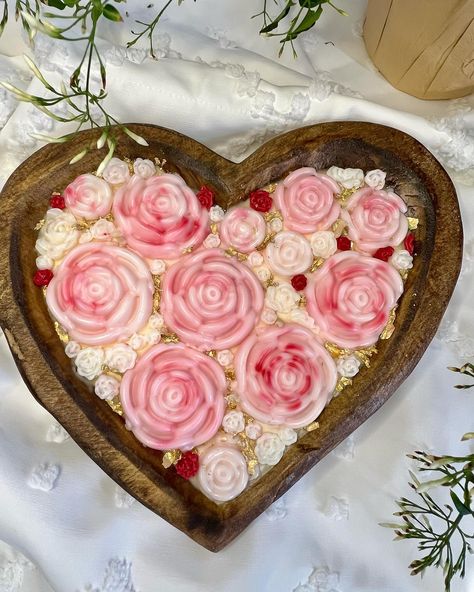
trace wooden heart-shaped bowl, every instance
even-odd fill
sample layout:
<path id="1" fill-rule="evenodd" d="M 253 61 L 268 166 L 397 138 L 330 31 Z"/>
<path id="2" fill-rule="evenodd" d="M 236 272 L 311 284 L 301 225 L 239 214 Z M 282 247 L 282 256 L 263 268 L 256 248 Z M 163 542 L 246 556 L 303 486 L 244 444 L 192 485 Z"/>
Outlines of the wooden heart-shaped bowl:
<path id="1" fill-rule="evenodd" d="M 69 144 L 49 144 L 27 159 L 10 177 L 1 195 L 0 276 L 1 322 L 17 365 L 30 391 L 45 408 L 52 413 L 90 457 L 109 475 L 138 500 L 212 552 L 220 550 L 322 458 L 380 407 L 411 372 L 434 335 L 453 290 L 460 267 L 462 251 L 462 228 L 455 190 L 446 172 L 430 153 L 415 139 L 397 130 L 369 123 L 338 122 L 319 124 L 289 132 L 270 141 L 239 165 L 226 160 L 195 141 L 171 130 L 149 125 L 130 125 L 130 129 L 148 139 L 149 147 L 139 146 L 124 134 L 118 145 L 117 156 L 167 159 L 166 170 L 179 172 L 188 184 L 196 189 L 205 183 L 215 191 L 223 208 L 246 198 L 249 192 L 279 179 L 303 165 L 323 169 L 333 165 L 369 170 L 379 168 L 387 172 L 387 183 L 407 202 L 410 215 L 420 220 L 416 236 L 417 252 L 397 313 L 395 334 L 388 340 L 380 342 L 370 368 L 364 368 L 352 385 L 330 403 L 318 419 L 320 428 L 305 435 L 289 448 L 280 462 L 234 500 L 218 506 L 173 471 L 163 469 L 160 453 L 145 447 L 126 429 L 123 420 L 103 401 L 96 397 L 76 375 L 56 334 L 41 291 L 34 286 L 36 223 L 43 217 L 52 192 L 61 190 L 79 174 L 95 170 L 105 153 L 92 150 L 78 163 L 69 166 L 70 158 L 97 139 L 97 132 L 83 131 Z"/>

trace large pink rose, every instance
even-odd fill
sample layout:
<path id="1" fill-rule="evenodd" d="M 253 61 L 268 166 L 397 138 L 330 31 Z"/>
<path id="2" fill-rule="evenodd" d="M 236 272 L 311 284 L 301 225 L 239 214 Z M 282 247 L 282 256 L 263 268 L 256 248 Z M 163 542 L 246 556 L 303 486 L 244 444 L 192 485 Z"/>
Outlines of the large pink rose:
<path id="1" fill-rule="evenodd" d="M 242 409 L 255 418 L 267 424 L 281 424 L 294 428 L 300 428 L 312 422 L 323 410 L 336 385 L 337 371 L 333 359 L 310 330 L 298 325 L 288 324 L 281 327 L 267 328 L 250 336 L 239 348 L 235 360 L 235 368 Z"/>
<path id="2" fill-rule="evenodd" d="M 339 216 L 340 207 L 333 197 L 341 191 L 338 184 L 332 179 L 326 175 L 317 173 L 313 167 L 303 167 L 293 172 L 285 178 L 283 182 L 279 183 L 273 195 L 275 206 L 282 211 L 285 225 L 288 229 L 303 233 L 311 233 L 329 228 Z"/>
<path id="3" fill-rule="evenodd" d="M 164 273 L 161 306 L 161 312 L 168 328 L 177 333 L 181 340 L 202 349 L 227 349 L 239 344 L 252 330 L 258 321 L 263 305 L 264 296 L 261 284 L 251 270 L 241 263 L 227 256 L 218 248 L 200 251 L 182 258 Z"/>
<path id="4" fill-rule="evenodd" d="M 378 259 L 351 251 L 345 251 L 332 256 L 313 274 L 306 289 L 307 309 L 319 327 L 321 335 L 327 340 L 345 348 L 353 348 L 370 346 L 376 342 L 388 320 L 390 310 L 394 307 L 403 290 L 403 283 L 399 273 L 390 265 Z"/>
<path id="5" fill-rule="evenodd" d="M 61 263 L 47 289 L 46 300 L 51 313 L 67 331 L 73 340 L 89 345 L 100 345 L 125 340 L 145 326 L 152 311 L 153 297 L 153 282 L 148 267 L 140 257 L 127 249 L 104 243 L 92 242 L 75 247 Z"/>
<path id="6" fill-rule="evenodd" d="M 135 367 L 124 374 L 120 389 L 120 397 L 127 426 L 144 445 L 161 450 L 175 449 L 188 450 L 207 441 L 218 431 L 224 414 L 225 406 L 226 379 L 223 371 L 217 362 L 208 356 L 182 344 L 167 345 L 159 344 L 148 350 L 139 360 Z"/>
<path id="7" fill-rule="evenodd" d="M 387 246 L 396 246 L 404 240 L 408 229 L 408 221 L 404 214 L 407 209 L 405 202 L 395 193 L 378 190 L 369 187 L 360 190 L 353 194 L 347 203 L 347 207 L 341 211 L 341 218 L 348 223 L 348 237 L 355 242 L 357 249 L 371 254 L 380 248 Z"/>
<path id="8" fill-rule="evenodd" d="M 86 219 L 94 219 L 105 216 L 110 212 L 113 197 L 111 188 L 106 181 L 92 174 L 83 174 L 78 177 L 70 184 L 66 188 L 63 194 L 66 205 L 75 216 Z"/>
<path id="9" fill-rule="evenodd" d="M 253 209 L 241 207 L 237 207 L 227 212 L 219 228 L 219 233 L 223 246 L 227 247 L 232 246 L 237 250 L 244 253 L 248 253 L 252 251 L 262 242 L 265 237 L 266 231 L 266 224 L 263 216 Z"/>
<path id="10" fill-rule="evenodd" d="M 113 211 L 116 221 L 129 246 L 145 257 L 152 259 L 174 259 L 179 257 L 184 249 L 199 246 L 208 232 L 208 211 L 201 206 L 194 193 L 178 175 L 164 174 L 145 179 L 136 175 L 116 192 L 113 207 Z"/>

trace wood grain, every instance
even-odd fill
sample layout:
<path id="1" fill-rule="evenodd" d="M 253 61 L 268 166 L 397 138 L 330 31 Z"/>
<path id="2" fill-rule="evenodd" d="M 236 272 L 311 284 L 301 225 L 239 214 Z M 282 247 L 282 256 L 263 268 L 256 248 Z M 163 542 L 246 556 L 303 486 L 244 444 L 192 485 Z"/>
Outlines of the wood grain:
<path id="1" fill-rule="evenodd" d="M 104 154 L 93 150 L 79 163 L 67 165 L 73 155 L 91 144 L 98 132 L 83 131 L 71 144 L 45 146 L 23 163 L 8 180 L 1 195 L 2 224 L 0 230 L 0 320 L 20 372 L 32 394 L 48 409 L 95 462 L 134 497 L 210 551 L 218 551 L 231 542 L 246 526 L 384 403 L 413 369 L 434 335 L 453 290 L 460 267 L 462 251 L 462 225 L 454 187 L 444 169 L 418 141 L 397 130 L 369 123 L 339 122 L 321 124 L 296 130 L 273 139 L 239 165 L 224 159 L 197 142 L 173 131 L 151 125 L 129 125 L 131 129 L 148 140 L 149 147 L 138 146 L 125 135 L 120 139 L 118 157 L 166 158 L 166 169 L 179 172 L 193 189 L 205 183 L 215 189 L 219 203 L 225 207 L 245 198 L 249 191 L 276 180 L 302 165 L 323 169 L 332 165 L 387 170 L 387 184 L 406 200 L 411 215 L 421 219 L 416 235 L 418 253 L 398 310 L 395 333 L 390 340 L 382 342 L 370 368 L 361 371 L 353 385 L 332 401 L 319 418 L 320 428 L 307 434 L 288 450 L 281 461 L 235 500 L 217 505 L 172 471 L 163 469 L 160 454 L 141 445 L 104 401 L 99 400 L 75 374 L 53 327 L 41 292 L 31 281 L 35 268 L 35 225 L 44 215 L 51 192 L 61 190 L 79 174 L 96 169 Z"/>

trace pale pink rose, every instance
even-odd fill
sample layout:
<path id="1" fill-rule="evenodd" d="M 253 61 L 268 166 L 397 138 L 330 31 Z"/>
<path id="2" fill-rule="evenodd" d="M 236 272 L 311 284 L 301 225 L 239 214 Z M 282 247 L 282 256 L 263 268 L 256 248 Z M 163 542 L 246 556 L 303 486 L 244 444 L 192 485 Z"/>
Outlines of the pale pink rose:
<path id="1" fill-rule="evenodd" d="M 112 204 L 113 197 L 111 188 L 106 181 L 92 174 L 83 174 L 78 177 L 70 184 L 64 190 L 63 194 L 67 208 L 77 217 L 87 219 L 94 219 L 106 216 L 110 211 Z"/>
<path id="2" fill-rule="evenodd" d="M 218 349 L 227 349 L 239 344 L 252 330 L 258 321 L 263 305 L 263 290 L 255 275 L 248 267 L 232 258 L 228 257 L 218 248 L 200 251 L 182 258 L 166 271 L 163 277 L 161 306 L 161 310 L 166 326 L 173 331 L 185 342 L 203 350 Z"/>
<path id="3" fill-rule="evenodd" d="M 226 378 L 223 370 L 216 361 L 210 357 L 180 343 L 181 344 L 161 344 L 151 347 L 138 361 L 134 368 L 124 374 L 120 389 L 120 398 L 127 426 L 142 443 L 154 449 L 164 450 L 175 449 L 188 450 L 205 442 L 215 435 L 221 424 L 225 409 Z"/>
<path id="4" fill-rule="evenodd" d="M 146 179 L 134 175 L 129 182 L 117 191 L 113 206 L 113 211 L 116 222 L 130 247 L 145 257 L 152 259 L 174 259 L 179 257 L 186 248 L 200 246 L 209 230 L 207 210 L 201 206 L 194 193 L 178 175 L 164 174 Z"/>
<path id="5" fill-rule="evenodd" d="M 222 443 L 223 444 L 216 443 L 206 448 L 200 456 L 200 466 L 199 471 L 196 477 L 196 483 L 206 496 L 212 500 L 219 502 L 224 502 L 235 498 L 244 490 L 248 482 L 249 477 L 245 458 L 237 447 L 230 444 Z"/>
<path id="6" fill-rule="evenodd" d="M 299 428 L 309 424 L 321 413 L 335 388 L 337 376 L 336 366 L 332 358 L 310 330 L 297 325 L 289 324 L 280 327 L 266 328 L 254 333 L 243 342 L 237 351 L 234 364 L 242 409 L 253 417 L 264 423 Z"/>
<path id="7" fill-rule="evenodd" d="M 332 179 L 326 175 L 317 173 L 314 168 L 304 167 L 290 173 L 277 187 L 273 195 L 275 206 L 282 212 L 285 226 L 289 229 L 306 234 L 328 229 L 339 216 L 340 207 L 334 196 L 340 192 L 338 184 Z"/>
<path id="8" fill-rule="evenodd" d="M 403 283 L 399 273 L 390 265 L 378 259 L 352 251 L 346 251 L 332 255 L 312 276 L 305 291 L 308 311 L 318 326 L 322 337 L 344 348 L 366 347 L 375 344 L 388 320 L 389 313 L 403 292 Z"/>
<path id="9" fill-rule="evenodd" d="M 347 207 L 341 211 L 341 217 L 348 225 L 348 237 L 355 243 L 358 250 L 372 254 L 378 249 L 387 246 L 396 246 L 404 240 L 408 230 L 408 222 L 405 214 L 407 207 L 404 201 L 394 193 L 367 187 L 353 194 L 347 203 Z"/>
<path id="10" fill-rule="evenodd" d="M 266 224 L 263 216 L 253 209 L 242 207 L 235 207 L 227 212 L 219 227 L 219 232 L 223 246 L 228 247 L 232 246 L 240 252 L 246 253 L 250 253 L 262 242 L 265 237 L 266 231 Z"/>
<path id="11" fill-rule="evenodd" d="M 145 262 L 138 256 L 127 249 L 103 243 L 88 243 L 75 247 L 61 263 L 47 289 L 46 298 L 49 309 L 54 318 L 60 322 L 72 339 L 86 345 L 101 345 L 125 340 L 145 326 L 152 311 L 153 283 L 151 275 Z"/>

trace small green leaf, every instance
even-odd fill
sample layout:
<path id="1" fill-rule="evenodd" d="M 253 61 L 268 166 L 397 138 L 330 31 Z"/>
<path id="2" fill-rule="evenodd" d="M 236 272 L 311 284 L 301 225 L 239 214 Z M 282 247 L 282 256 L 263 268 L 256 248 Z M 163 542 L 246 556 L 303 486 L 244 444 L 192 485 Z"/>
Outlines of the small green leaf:
<path id="1" fill-rule="evenodd" d="M 469 440 L 474 439 L 474 432 L 467 432 L 469 433 L 465 433 L 462 438 L 461 441 L 465 441 Z"/>
<path id="2" fill-rule="evenodd" d="M 103 15 L 108 19 L 115 22 L 119 22 L 123 21 L 123 19 L 120 13 L 113 5 L 109 4 L 108 4 L 104 6 L 103 11 Z"/>
<path id="3" fill-rule="evenodd" d="M 8 1 L 6 0 L 4 2 L 3 16 L 0 22 L 0 36 L 1 36 L 8 20 Z"/>
<path id="4" fill-rule="evenodd" d="M 48 6 L 49 6 L 63 10 L 66 6 L 66 4 L 62 1 L 64 0 L 42 0 L 42 2 Z"/>
<path id="5" fill-rule="evenodd" d="M 451 498 L 458 512 L 463 516 L 467 515 L 472 514 L 472 512 L 469 507 L 466 506 L 459 498 L 454 491 L 450 491 Z"/>
<path id="6" fill-rule="evenodd" d="M 313 27 L 316 22 L 320 17 L 324 9 L 320 6 L 316 11 L 308 10 L 305 16 L 299 25 L 292 33 L 292 38 L 297 36 Z"/>
<path id="7" fill-rule="evenodd" d="M 261 35 L 269 32 L 277 28 L 280 21 L 285 17 L 286 17 L 294 3 L 292 0 L 288 0 L 287 4 L 279 15 L 268 25 L 260 30 Z"/>

